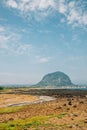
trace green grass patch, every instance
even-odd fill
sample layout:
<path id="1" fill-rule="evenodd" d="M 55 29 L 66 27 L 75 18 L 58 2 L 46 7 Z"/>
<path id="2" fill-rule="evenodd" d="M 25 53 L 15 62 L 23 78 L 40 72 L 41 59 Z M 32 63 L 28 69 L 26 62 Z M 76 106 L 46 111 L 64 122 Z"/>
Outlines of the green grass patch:
<path id="1" fill-rule="evenodd" d="M 62 119 L 67 113 L 59 113 L 61 114 L 56 114 L 49 116 L 50 118 L 57 117 L 58 119 Z"/>
<path id="2" fill-rule="evenodd" d="M 0 114 L 13 113 L 20 111 L 26 108 L 26 106 L 14 106 L 16 107 L 12 107 L 0 108 Z"/>
<path id="3" fill-rule="evenodd" d="M 65 113 L 61 113 L 63 114 L 59 114 L 58 113 L 57 118 L 61 119 L 67 114 Z"/>
<path id="4" fill-rule="evenodd" d="M 50 123 L 49 120 L 51 118 L 58 117 L 58 118 L 65 115 L 66 114 L 59 114 L 57 115 L 43 116 L 37 116 L 32 118 L 28 118 L 23 120 L 17 120 L 9 121 L 5 123 L 4 121 L 4 123 L 0 123 L 0 130 L 19 130 L 31 128 L 35 128 L 39 130 L 39 128 L 44 127 L 44 128 L 55 127 L 61 127 L 66 126 L 64 124 L 60 124 L 60 125 Z"/>

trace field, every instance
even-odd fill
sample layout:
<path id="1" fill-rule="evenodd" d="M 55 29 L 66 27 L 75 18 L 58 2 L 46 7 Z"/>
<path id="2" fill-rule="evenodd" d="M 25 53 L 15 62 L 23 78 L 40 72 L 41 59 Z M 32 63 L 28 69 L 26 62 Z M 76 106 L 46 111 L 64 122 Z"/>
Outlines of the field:
<path id="1" fill-rule="evenodd" d="M 19 88 L 17 89 L 11 89 L 1 90 L 0 93 L 0 130 L 86 130 L 87 128 L 87 91 L 81 90 L 70 90 L 42 89 L 35 89 L 23 88 Z M 50 96 L 54 99 L 52 100 L 43 100 L 39 98 L 42 96 L 45 98 L 47 98 L 51 99 L 47 96 Z M 24 102 L 30 103 L 28 104 L 21 104 Z"/>

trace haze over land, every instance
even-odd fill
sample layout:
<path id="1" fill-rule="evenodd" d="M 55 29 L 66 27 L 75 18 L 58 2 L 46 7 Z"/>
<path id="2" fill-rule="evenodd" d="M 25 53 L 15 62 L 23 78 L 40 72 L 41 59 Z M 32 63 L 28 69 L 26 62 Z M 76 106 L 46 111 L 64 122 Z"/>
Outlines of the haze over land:
<path id="1" fill-rule="evenodd" d="M 27 0 L 19 0 L 21 1 L 13 0 L 1 0 L 0 3 L 0 84 L 31 84 L 38 83 L 45 74 L 57 71 L 61 71 L 69 75 L 73 83 L 80 84 L 87 84 L 87 0 L 31 0 L 33 1 Z"/>

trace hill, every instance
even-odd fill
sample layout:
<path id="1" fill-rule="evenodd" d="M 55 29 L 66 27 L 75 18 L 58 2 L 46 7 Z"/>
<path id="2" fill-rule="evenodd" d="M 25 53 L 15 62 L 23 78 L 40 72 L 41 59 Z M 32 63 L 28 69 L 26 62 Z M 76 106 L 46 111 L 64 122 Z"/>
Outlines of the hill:
<path id="1" fill-rule="evenodd" d="M 44 76 L 40 82 L 35 85 L 38 86 L 43 86 L 41 87 L 46 86 L 72 86 L 73 84 L 70 79 L 69 76 L 62 72 L 58 71 L 56 72 L 50 73 Z"/>

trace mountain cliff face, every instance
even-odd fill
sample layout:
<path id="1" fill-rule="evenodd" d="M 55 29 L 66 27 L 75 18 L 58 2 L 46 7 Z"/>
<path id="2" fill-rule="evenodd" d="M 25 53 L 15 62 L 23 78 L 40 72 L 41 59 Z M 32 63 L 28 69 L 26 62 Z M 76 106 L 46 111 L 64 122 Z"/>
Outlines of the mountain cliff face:
<path id="1" fill-rule="evenodd" d="M 73 84 L 70 79 L 69 76 L 68 77 L 65 73 L 58 71 L 57 72 L 51 73 L 48 74 L 43 77 L 41 81 L 37 84 L 35 85 L 38 86 L 72 86 Z"/>

